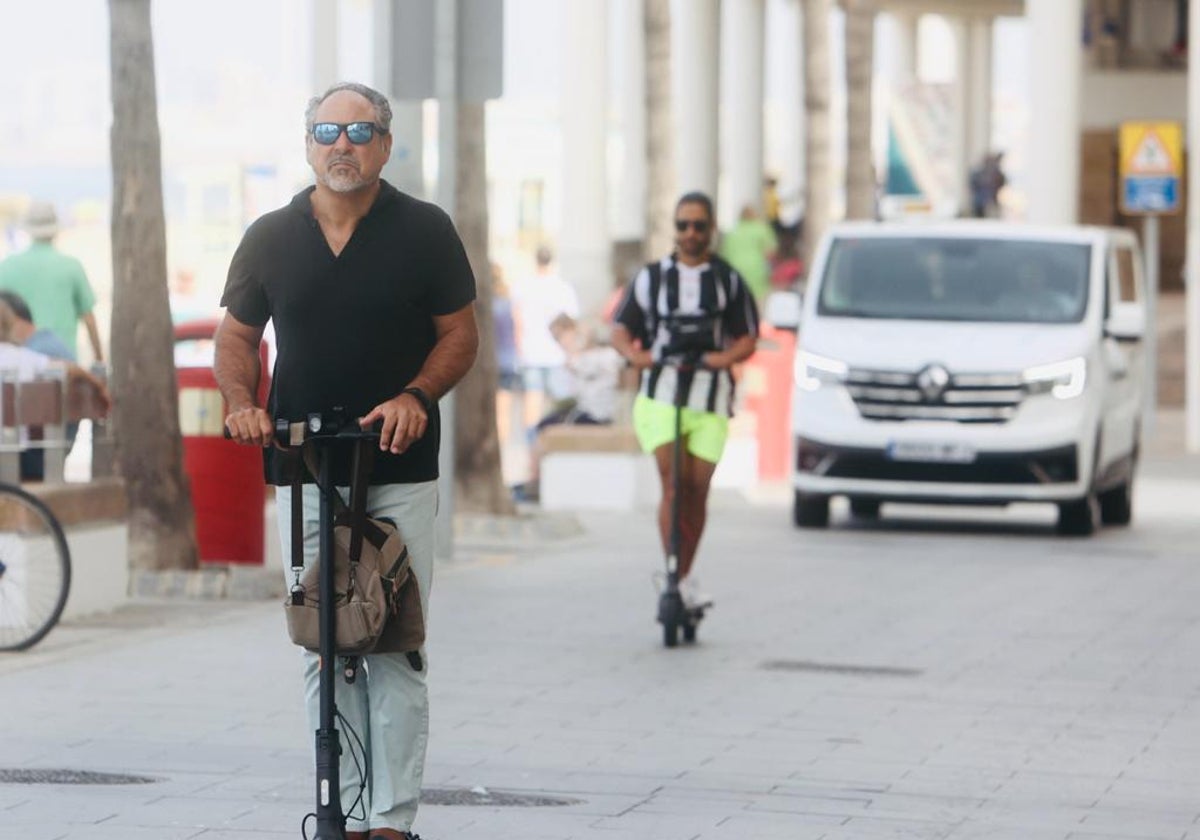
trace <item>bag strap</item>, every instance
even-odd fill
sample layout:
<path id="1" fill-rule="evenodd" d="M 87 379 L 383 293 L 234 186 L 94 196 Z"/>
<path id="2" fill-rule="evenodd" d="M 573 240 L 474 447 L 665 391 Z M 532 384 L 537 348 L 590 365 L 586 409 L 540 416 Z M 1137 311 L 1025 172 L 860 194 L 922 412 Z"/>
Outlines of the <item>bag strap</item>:
<path id="1" fill-rule="evenodd" d="M 375 450 L 372 440 L 364 439 L 355 442 L 353 454 L 349 506 L 334 486 L 320 488 L 322 492 L 332 494 L 335 518 L 347 521 L 351 528 L 351 539 L 348 558 L 355 564 L 361 557 L 363 534 L 367 523 L 366 502 Z M 319 487 L 319 469 L 313 449 L 306 443 L 302 448 L 304 465 Z M 296 484 L 301 481 L 301 473 L 299 468 L 296 472 Z M 297 516 L 293 511 L 293 528 Z"/>
<path id="2" fill-rule="evenodd" d="M 297 464 L 293 471 L 291 490 L 291 566 L 296 575 L 296 579 L 293 590 L 295 596 L 295 588 L 299 586 L 299 576 L 303 569 L 304 564 L 303 545 L 303 517 L 302 506 L 303 484 L 303 472 L 302 465 Z"/>

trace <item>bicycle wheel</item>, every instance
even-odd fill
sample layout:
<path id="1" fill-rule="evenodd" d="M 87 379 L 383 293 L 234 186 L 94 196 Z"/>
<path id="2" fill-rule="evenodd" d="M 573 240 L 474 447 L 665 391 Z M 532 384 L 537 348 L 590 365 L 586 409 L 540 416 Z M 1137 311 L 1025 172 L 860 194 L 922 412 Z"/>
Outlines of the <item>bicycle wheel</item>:
<path id="1" fill-rule="evenodd" d="M 70 588 L 71 567 L 68 547 L 61 526 L 43 502 L 21 489 L 10 485 L 0 485 L 0 651 L 15 651 L 27 649 L 42 639 L 57 622 L 65 606 Z"/>

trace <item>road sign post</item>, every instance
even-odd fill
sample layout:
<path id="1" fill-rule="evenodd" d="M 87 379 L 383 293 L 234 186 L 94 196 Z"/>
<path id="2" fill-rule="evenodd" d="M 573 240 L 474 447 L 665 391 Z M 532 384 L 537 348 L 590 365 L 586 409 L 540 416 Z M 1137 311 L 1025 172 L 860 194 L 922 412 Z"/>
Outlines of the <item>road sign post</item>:
<path id="1" fill-rule="evenodd" d="M 1152 435 L 1155 426 L 1158 394 L 1157 382 L 1158 362 L 1157 319 L 1159 283 L 1160 241 L 1158 216 L 1179 213 L 1183 159 L 1183 141 L 1181 125 L 1168 122 L 1127 122 L 1120 126 L 1119 143 L 1120 176 L 1119 183 L 1121 209 L 1127 215 L 1140 215 L 1144 217 L 1143 235 L 1144 271 L 1147 301 L 1146 360 L 1146 391 L 1143 415 L 1143 432 Z"/>

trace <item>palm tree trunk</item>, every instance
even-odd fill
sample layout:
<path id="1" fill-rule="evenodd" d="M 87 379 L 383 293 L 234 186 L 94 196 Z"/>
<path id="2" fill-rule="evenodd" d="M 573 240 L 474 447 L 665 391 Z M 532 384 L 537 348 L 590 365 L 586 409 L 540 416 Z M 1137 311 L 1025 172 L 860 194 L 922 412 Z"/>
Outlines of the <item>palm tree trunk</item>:
<path id="1" fill-rule="evenodd" d="M 831 76 L 829 43 L 829 20 L 833 0 L 803 0 L 803 36 L 805 75 L 805 207 L 803 223 L 804 258 L 806 265 L 811 266 L 816 247 L 830 220 L 832 183 L 830 168 Z"/>
<path id="2" fill-rule="evenodd" d="M 645 0 L 644 7 L 646 95 L 646 140 L 647 174 L 644 255 L 647 260 L 658 259 L 670 251 L 674 245 L 672 227 L 675 185 L 671 91 L 670 0 Z"/>
<path id="3" fill-rule="evenodd" d="M 456 502 L 459 511 L 471 513 L 512 514 L 515 507 L 503 483 L 495 408 L 498 379 L 492 310 L 491 274 L 488 247 L 488 228 L 485 103 L 459 101 L 456 106 L 456 154 L 455 221 L 476 278 L 477 292 L 475 311 L 479 332 L 479 347 L 476 363 L 455 389 L 454 449 Z"/>
<path id="4" fill-rule="evenodd" d="M 118 465 L 124 479 L 129 503 L 129 552 L 131 568 L 146 570 L 194 568 L 197 564 L 195 529 L 189 487 L 183 472 L 172 328 L 168 303 L 165 231 L 150 0 L 110 0 L 113 121 L 111 132 L 112 192 L 113 307 L 111 344 L 114 409 Z"/>
<path id="5" fill-rule="evenodd" d="M 874 28 L 876 14 L 872 0 L 842 0 L 846 13 L 845 46 L 847 90 L 847 129 L 846 216 L 850 219 L 870 219 L 875 217 L 876 182 L 872 153 L 872 100 Z"/>

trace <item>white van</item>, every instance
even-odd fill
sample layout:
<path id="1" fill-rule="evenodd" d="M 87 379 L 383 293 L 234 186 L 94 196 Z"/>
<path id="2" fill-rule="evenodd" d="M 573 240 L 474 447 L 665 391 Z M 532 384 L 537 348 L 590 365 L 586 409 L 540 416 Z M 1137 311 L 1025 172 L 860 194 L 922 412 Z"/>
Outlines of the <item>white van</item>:
<path id="1" fill-rule="evenodd" d="M 1060 532 L 1087 535 L 1103 524 L 1124 525 L 1130 523 L 1132 485 L 1138 456 L 1145 361 L 1141 341 L 1147 324 L 1140 255 L 1135 237 L 1126 230 L 1089 227 L 1036 227 L 993 222 L 962 221 L 927 225 L 849 223 L 832 227 L 818 248 L 804 301 L 795 367 L 793 417 L 795 437 L 794 520 L 801 527 L 825 527 L 832 495 L 848 496 L 854 516 L 876 517 L 884 500 L 984 505 L 1041 500 L 1058 504 Z"/>

